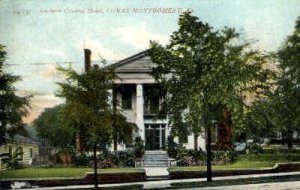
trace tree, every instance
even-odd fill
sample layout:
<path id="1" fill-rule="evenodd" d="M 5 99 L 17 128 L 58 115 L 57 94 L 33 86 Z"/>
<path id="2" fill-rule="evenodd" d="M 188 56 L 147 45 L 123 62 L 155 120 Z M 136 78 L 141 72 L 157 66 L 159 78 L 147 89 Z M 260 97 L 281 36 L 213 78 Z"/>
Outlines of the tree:
<path id="1" fill-rule="evenodd" d="M 117 142 L 129 143 L 132 141 L 135 125 L 126 122 L 126 118 L 118 112 L 112 109 L 109 100 L 110 93 L 109 92 L 113 87 L 113 82 L 115 75 L 112 69 L 108 67 L 98 68 L 94 68 L 82 74 L 78 74 L 74 70 L 61 68 L 58 69 L 66 75 L 66 82 L 59 83 L 60 89 L 57 95 L 66 99 L 66 103 L 63 109 L 63 121 L 77 133 L 80 133 L 81 139 L 85 141 L 86 149 L 93 147 L 94 161 L 95 185 L 97 188 L 97 161 L 96 152 L 99 146 L 101 151 L 103 151 L 110 146 L 113 139 Z M 77 147 L 78 151 L 82 147 Z"/>
<path id="2" fill-rule="evenodd" d="M 275 123 L 279 129 L 284 132 L 288 146 L 291 150 L 293 143 L 293 134 L 296 129 L 299 129 L 300 119 L 300 56 L 300 17 L 298 17 L 296 21 L 294 33 L 287 38 L 277 52 L 277 59 L 279 63 L 280 75 L 277 84 L 277 88 L 272 97 L 273 104 L 274 113 L 273 117 L 276 121 Z"/>
<path id="3" fill-rule="evenodd" d="M 37 119 L 35 119 L 33 123 L 36 128 L 38 136 L 43 139 L 46 139 L 49 144 L 54 147 L 60 149 L 74 147 L 75 143 L 74 142 L 74 131 L 70 128 L 67 127 L 62 120 L 62 112 L 64 105 L 62 104 L 63 105 L 59 105 L 52 108 L 46 108 Z"/>
<path id="4" fill-rule="evenodd" d="M 231 120 L 231 116 L 241 111 L 243 100 L 242 96 L 245 92 L 257 89 L 264 90 L 264 83 L 267 79 L 268 71 L 263 71 L 262 67 L 265 62 L 265 57 L 260 53 L 249 48 L 250 44 L 245 42 L 240 39 L 239 34 L 232 29 L 226 27 L 220 31 L 215 31 L 209 25 L 198 20 L 198 18 L 187 12 L 179 17 L 179 29 L 172 34 L 168 45 L 163 46 L 155 42 L 151 42 L 151 50 L 150 55 L 153 62 L 157 64 L 157 67 L 153 69 L 153 75 L 158 82 L 162 85 L 169 94 L 166 98 L 166 105 L 168 109 L 169 118 L 172 129 L 176 129 L 176 123 L 182 119 L 191 125 L 194 130 L 201 131 L 200 128 L 205 129 L 206 133 L 207 165 L 207 180 L 212 181 L 211 164 L 211 134 L 210 127 L 216 123 L 229 125 Z"/>
<path id="5" fill-rule="evenodd" d="M 13 135 L 22 125 L 22 117 L 28 113 L 29 102 L 30 96 L 23 97 L 16 95 L 16 88 L 12 85 L 16 82 L 20 80 L 20 76 L 15 76 L 4 71 L 5 67 L 6 55 L 6 51 L 4 50 L 4 46 L 0 44 L 0 145 L 5 142 L 5 135 L 8 134 Z"/>
<path id="6" fill-rule="evenodd" d="M 102 150 L 111 143 L 112 123 L 112 111 L 108 100 L 109 96 L 108 90 L 112 88 L 112 81 L 114 78 L 114 73 L 110 70 L 104 68 L 100 69 L 92 69 L 85 73 L 81 74 L 76 73 L 74 70 L 61 68 L 58 69 L 67 77 L 66 82 L 59 83 L 60 89 L 58 96 L 66 99 L 66 104 L 63 110 L 65 123 L 82 136 L 83 131 L 85 133 L 87 142 L 86 143 L 89 147 L 93 147 L 94 171 L 95 187 L 98 188 L 97 173 L 97 161 L 96 152 L 98 147 L 101 146 Z M 77 147 L 78 151 L 82 147 Z"/>

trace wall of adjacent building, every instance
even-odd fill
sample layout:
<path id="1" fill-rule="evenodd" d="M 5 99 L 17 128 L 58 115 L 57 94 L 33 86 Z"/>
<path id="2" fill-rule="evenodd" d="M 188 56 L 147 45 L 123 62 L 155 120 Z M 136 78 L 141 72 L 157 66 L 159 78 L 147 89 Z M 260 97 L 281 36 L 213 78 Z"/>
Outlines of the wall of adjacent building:
<path id="1" fill-rule="evenodd" d="M 23 150 L 23 156 L 22 163 L 25 165 L 30 165 L 32 162 L 33 158 L 39 155 L 39 146 L 36 144 L 25 143 L 19 142 L 9 142 L 4 145 L 1 145 L 0 148 L 0 153 L 9 153 L 10 146 L 11 148 L 12 153 L 13 153 L 18 149 L 16 148 L 21 147 Z M 0 163 L 0 168 L 4 168 L 6 167 L 5 164 L 2 163 L 2 160 Z"/>

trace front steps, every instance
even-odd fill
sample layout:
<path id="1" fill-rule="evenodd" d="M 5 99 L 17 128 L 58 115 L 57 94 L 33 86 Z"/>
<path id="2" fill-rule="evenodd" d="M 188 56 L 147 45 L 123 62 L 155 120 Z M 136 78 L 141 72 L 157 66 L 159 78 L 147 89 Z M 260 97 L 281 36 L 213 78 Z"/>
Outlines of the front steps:
<path id="1" fill-rule="evenodd" d="M 160 150 L 156 151 L 146 151 L 143 158 L 144 161 L 143 164 L 144 167 L 168 167 L 168 156 L 166 151 L 163 151 Z"/>

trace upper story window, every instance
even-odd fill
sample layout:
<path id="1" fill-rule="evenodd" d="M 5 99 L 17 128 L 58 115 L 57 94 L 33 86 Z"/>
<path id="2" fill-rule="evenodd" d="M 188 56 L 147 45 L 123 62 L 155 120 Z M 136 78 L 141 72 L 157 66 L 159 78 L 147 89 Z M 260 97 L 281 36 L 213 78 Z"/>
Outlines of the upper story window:
<path id="1" fill-rule="evenodd" d="M 158 96 L 154 97 L 146 97 L 145 100 L 145 111 L 144 109 L 145 114 L 156 114 L 160 111 L 159 110 L 160 105 L 159 98 Z"/>
<path id="2" fill-rule="evenodd" d="M 129 90 L 124 90 L 123 92 L 122 90 L 122 96 L 121 94 L 122 98 L 122 109 L 132 109 L 132 92 Z"/>

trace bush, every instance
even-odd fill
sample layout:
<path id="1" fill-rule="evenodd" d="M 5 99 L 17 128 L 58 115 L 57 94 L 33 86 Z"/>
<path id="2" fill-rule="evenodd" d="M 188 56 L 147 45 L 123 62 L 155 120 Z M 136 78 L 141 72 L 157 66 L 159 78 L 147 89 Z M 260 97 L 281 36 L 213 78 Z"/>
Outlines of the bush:
<path id="1" fill-rule="evenodd" d="M 215 165 L 221 165 L 230 163 L 236 161 L 237 157 L 238 157 L 238 153 L 234 151 L 231 151 L 228 150 L 224 151 L 214 151 L 213 153 L 212 160 L 212 164 Z"/>
<path id="2" fill-rule="evenodd" d="M 176 158 L 177 156 L 177 154 L 179 146 L 174 140 L 173 136 L 168 136 L 167 141 L 166 149 L 168 156 L 172 158 Z"/>
<path id="3" fill-rule="evenodd" d="M 142 137 L 136 137 L 135 139 L 134 148 L 133 146 L 135 158 L 142 158 L 145 152 L 144 143 L 142 139 L 140 138 Z"/>
<path id="4" fill-rule="evenodd" d="M 259 144 L 255 143 L 253 144 L 248 145 L 248 147 L 246 151 L 248 154 L 262 154 L 263 153 L 263 149 Z"/>
<path id="5" fill-rule="evenodd" d="M 178 167 L 179 166 L 202 166 L 206 165 L 206 162 L 207 156 L 206 152 L 200 149 L 201 150 L 189 150 L 184 147 L 180 146 L 179 147 L 177 153 L 176 159 Z M 215 165 L 221 165 L 236 161 L 238 154 L 237 152 L 228 150 L 226 151 L 213 151 L 212 154 L 212 164 Z"/>
<path id="6" fill-rule="evenodd" d="M 88 166 L 91 160 L 91 157 L 87 154 L 83 153 L 81 154 L 77 154 L 73 156 L 73 162 L 75 166 L 81 166 L 85 167 Z"/>
<path id="7" fill-rule="evenodd" d="M 98 167 L 101 168 L 121 167 L 134 167 L 135 165 L 135 155 L 133 150 L 127 150 L 125 151 L 119 151 L 115 153 L 106 151 L 101 154 L 98 155 Z"/>
<path id="8" fill-rule="evenodd" d="M 118 161 L 119 161 L 117 165 L 119 166 L 130 167 L 134 167 L 135 165 L 135 156 L 133 151 L 132 150 L 128 150 L 126 151 L 121 151 L 117 152 Z"/>

